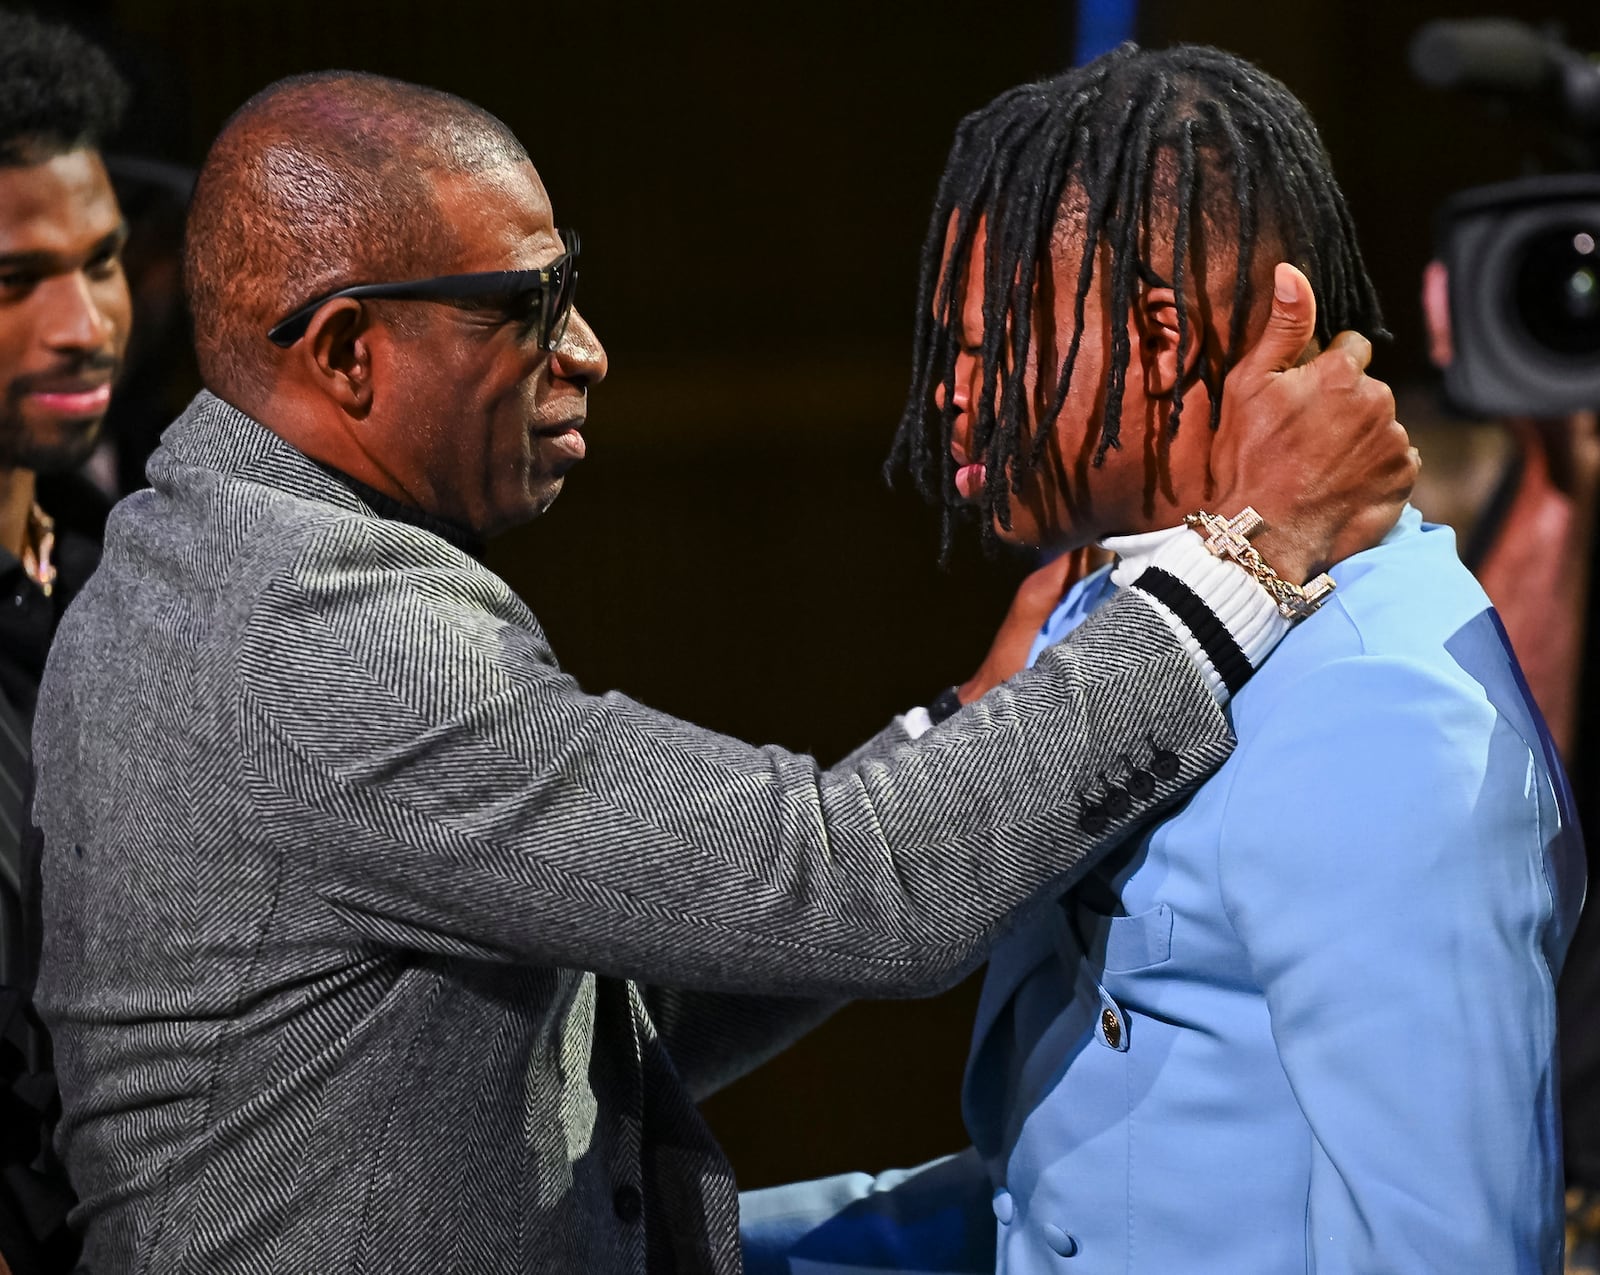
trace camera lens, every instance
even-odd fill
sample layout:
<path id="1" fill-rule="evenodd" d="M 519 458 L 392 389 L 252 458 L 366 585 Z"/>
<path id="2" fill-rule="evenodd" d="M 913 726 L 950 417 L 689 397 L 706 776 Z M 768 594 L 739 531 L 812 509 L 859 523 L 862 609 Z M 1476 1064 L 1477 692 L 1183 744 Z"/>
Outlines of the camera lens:
<path id="1" fill-rule="evenodd" d="M 1600 355 L 1600 225 L 1569 224 L 1546 227 L 1526 239 L 1512 275 L 1513 308 L 1527 335 L 1547 350 L 1562 355 L 1588 357 Z"/>

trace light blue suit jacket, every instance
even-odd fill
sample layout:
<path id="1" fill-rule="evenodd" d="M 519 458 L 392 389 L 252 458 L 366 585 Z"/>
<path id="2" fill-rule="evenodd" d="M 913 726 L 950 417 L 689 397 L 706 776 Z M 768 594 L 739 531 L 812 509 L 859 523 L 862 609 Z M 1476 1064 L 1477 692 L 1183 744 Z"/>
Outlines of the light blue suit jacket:
<path id="1" fill-rule="evenodd" d="M 1455 557 L 1453 535 L 1408 513 L 1385 543 L 1340 565 L 1334 599 L 1291 633 L 1230 706 L 1239 748 L 1194 798 L 1042 919 L 1014 933 L 993 952 L 980 1004 L 962 1105 L 974 1148 L 931 1167 L 875 1179 L 859 1174 L 745 1196 L 748 1271 L 983 1270 L 1141 1275 L 1277 1272 L 1559 1272 L 1562 1220 L 1553 987 L 1582 898 L 1582 848 L 1563 774 L 1486 597 Z M 1040 637 L 1055 641 L 1112 592 L 1103 572 L 1071 592 Z"/>

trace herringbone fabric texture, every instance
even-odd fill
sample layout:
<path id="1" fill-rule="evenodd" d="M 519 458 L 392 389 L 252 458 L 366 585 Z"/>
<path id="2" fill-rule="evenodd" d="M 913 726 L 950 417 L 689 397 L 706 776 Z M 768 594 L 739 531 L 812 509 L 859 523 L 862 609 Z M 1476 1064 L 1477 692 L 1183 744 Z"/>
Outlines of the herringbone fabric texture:
<path id="1" fill-rule="evenodd" d="M 37 734 L 46 934 L 39 1002 L 55 1034 L 65 1109 L 60 1141 L 80 1195 L 86 1265 L 99 1272 L 735 1272 L 739 1267 L 734 1181 L 693 1100 L 778 1047 L 840 997 L 932 992 L 979 962 L 1005 914 L 1034 897 L 1054 896 L 1136 816 L 1169 802 L 1228 751 L 1224 720 L 1165 626 L 1136 599 L 1111 606 L 1036 670 L 905 749 L 887 737 L 845 770 L 715 735 L 613 695 L 589 696 L 561 672 L 534 617 L 498 578 L 433 534 L 375 516 L 352 493 L 249 418 L 203 394 L 168 432 L 148 471 L 154 484 L 112 515 L 102 569 L 64 620 L 44 683 Z M 1184 755 L 1183 773 L 1120 827 L 1086 837 L 1077 814 L 1120 757 L 1147 757 L 1152 740 Z"/>

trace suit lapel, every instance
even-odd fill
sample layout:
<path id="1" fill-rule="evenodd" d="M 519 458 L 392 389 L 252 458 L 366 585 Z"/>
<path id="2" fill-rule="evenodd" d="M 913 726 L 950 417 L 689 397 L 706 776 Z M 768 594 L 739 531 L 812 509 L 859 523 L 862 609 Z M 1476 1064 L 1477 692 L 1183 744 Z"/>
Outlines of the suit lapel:
<path id="1" fill-rule="evenodd" d="M 1015 994 L 1024 981 L 1044 963 L 1058 960 L 1056 944 L 1049 917 L 1039 917 L 1006 938 L 992 952 L 982 988 L 963 1087 L 962 1107 L 964 1119 L 975 1146 L 985 1158 L 996 1153 L 1003 1133 L 1002 1122 L 1009 1095 L 1008 1062 L 1015 1040 L 1012 1012 Z"/>

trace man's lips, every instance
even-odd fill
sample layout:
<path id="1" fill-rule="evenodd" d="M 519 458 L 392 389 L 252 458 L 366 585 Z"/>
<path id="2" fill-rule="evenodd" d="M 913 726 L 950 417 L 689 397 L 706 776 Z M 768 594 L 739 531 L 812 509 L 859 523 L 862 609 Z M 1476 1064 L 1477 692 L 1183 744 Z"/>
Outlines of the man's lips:
<path id="1" fill-rule="evenodd" d="M 535 437 L 546 441 L 555 450 L 565 452 L 572 461 L 583 459 L 586 454 L 586 442 L 581 432 L 585 418 L 579 417 L 551 425 L 537 428 L 533 432 Z"/>
<path id="2" fill-rule="evenodd" d="M 103 416 L 110 405 L 113 381 L 119 369 L 119 360 L 109 353 L 103 352 L 59 364 L 53 368 L 17 375 L 9 385 L 7 397 L 18 404 L 25 402 L 52 415 L 65 418 L 89 418 Z"/>
<path id="3" fill-rule="evenodd" d="M 965 433 L 959 430 L 952 441 L 950 452 L 951 458 L 956 467 L 954 483 L 958 493 L 965 501 L 977 502 L 982 496 L 986 475 L 986 466 L 981 462 L 973 462 Z"/>
<path id="4" fill-rule="evenodd" d="M 24 398 L 51 413 L 66 417 L 100 416 L 108 409 L 111 398 L 111 385 L 109 381 L 97 382 L 80 382 L 46 383 L 24 390 Z"/>

